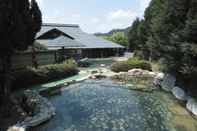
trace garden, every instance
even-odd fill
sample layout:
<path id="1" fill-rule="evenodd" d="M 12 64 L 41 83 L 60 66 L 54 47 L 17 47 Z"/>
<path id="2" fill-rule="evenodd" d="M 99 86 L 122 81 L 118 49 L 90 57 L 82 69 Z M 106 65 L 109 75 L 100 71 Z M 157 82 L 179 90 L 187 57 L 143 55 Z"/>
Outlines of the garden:
<path id="1" fill-rule="evenodd" d="M 81 68 L 78 73 L 71 77 L 53 80 L 33 87 L 26 91 L 24 95 L 26 99 L 24 103 L 29 103 L 22 109 L 26 109 L 34 115 L 26 114 L 31 116 L 29 117 L 22 122 L 14 126 L 16 127 L 25 127 L 30 130 L 49 131 L 66 129 L 67 130 L 80 130 L 85 131 L 98 130 L 106 130 L 110 129 L 117 130 L 127 130 L 134 129 L 138 131 L 145 130 L 177 131 L 181 129 L 195 131 L 197 122 L 194 115 L 193 117 L 184 106 L 187 100 L 180 99 L 185 96 L 180 97 L 180 94 L 174 94 L 166 91 L 164 85 L 172 86 L 173 81 L 171 77 L 162 78 L 161 72 L 152 72 L 152 63 L 146 61 L 142 61 L 135 58 L 131 58 L 127 61 L 123 61 L 129 65 L 128 71 L 122 71 L 121 67 L 119 67 L 119 62 L 114 59 L 100 60 L 87 60 L 85 63 L 95 64 L 95 61 L 100 64 L 95 65 L 97 66 Z M 144 67 L 144 63 L 148 64 L 151 68 L 148 70 L 141 69 L 140 67 Z M 69 63 L 76 64 L 72 59 L 62 64 Z M 62 69 L 62 65 L 53 65 L 58 69 Z M 54 69 L 52 65 L 40 68 L 42 69 L 47 67 Z M 119 71 L 114 72 L 114 68 L 118 66 Z M 32 103 L 31 99 L 35 99 L 36 101 Z M 106 64 L 112 61 L 112 64 Z M 48 100 L 44 100 L 46 96 Z M 46 120 L 50 121 L 43 123 Z M 38 94 L 35 92 L 41 92 Z M 48 112 L 47 114 L 43 112 Z"/>

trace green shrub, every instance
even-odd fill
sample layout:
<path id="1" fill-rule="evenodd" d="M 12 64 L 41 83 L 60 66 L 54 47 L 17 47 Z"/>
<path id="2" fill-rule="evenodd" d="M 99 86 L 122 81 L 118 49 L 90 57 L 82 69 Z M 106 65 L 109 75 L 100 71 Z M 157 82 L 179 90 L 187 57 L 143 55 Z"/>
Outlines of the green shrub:
<path id="1" fill-rule="evenodd" d="M 91 63 L 87 61 L 79 61 L 78 63 L 78 67 L 90 67 Z"/>
<path id="2" fill-rule="evenodd" d="M 142 59 L 144 58 L 144 52 L 140 50 L 135 50 L 134 53 L 134 57 L 136 57 Z"/>
<path id="3" fill-rule="evenodd" d="M 26 88 L 27 88 L 33 85 L 41 84 L 46 83 L 51 81 L 60 79 L 75 75 L 76 74 L 78 73 L 77 65 L 75 61 L 73 60 L 68 60 L 61 64 L 53 64 L 39 67 L 38 69 L 33 68 L 29 68 L 22 70 L 13 72 L 13 81 L 12 85 L 13 89 Z"/>
<path id="4" fill-rule="evenodd" d="M 151 64 L 149 62 L 142 60 L 140 60 L 136 58 L 132 58 L 127 61 L 119 62 L 114 62 L 116 63 L 112 64 L 111 69 L 112 71 L 117 72 L 126 72 L 132 69 L 137 68 L 143 69 L 145 70 L 149 70 L 151 71 L 152 69 Z"/>

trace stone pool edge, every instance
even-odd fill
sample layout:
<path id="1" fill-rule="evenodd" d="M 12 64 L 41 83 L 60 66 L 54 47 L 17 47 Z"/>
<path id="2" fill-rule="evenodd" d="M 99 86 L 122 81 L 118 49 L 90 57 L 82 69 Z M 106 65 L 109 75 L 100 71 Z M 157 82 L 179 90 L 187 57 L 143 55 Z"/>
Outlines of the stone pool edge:
<path id="1" fill-rule="evenodd" d="M 35 101 L 33 100 L 38 99 L 36 100 L 40 102 L 35 104 L 41 108 L 37 109 L 40 111 L 38 112 L 34 112 L 35 114 L 34 116 L 30 117 L 29 116 L 25 118 L 25 120 L 21 122 L 19 122 L 13 126 L 8 129 L 7 131 L 26 131 L 26 129 L 31 128 L 38 126 L 47 121 L 48 121 L 53 118 L 53 117 L 56 113 L 56 109 L 55 108 L 47 98 L 40 95 L 40 92 L 44 90 L 37 90 L 39 91 L 31 90 L 28 90 L 24 91 L 24 93 L 27 98 L 27 102 L 28 100 L 31 104 L 32 99 L 34 103 Z M 63 84 L 55 85 L 58 86 L 69 86 L 67 85 L 78 83 L 91 78 L 95 78 L 98 76 L 104 76 L 109 77 L 109 75 L 105 74 L 103 70 L 97 70 L 96 69 L 94 70 L 93 70 L 85 76 L 81 78 L 79 78 L 75 80 L 71 80 L 67 81 Z M 97 71 L 97 73 L 93 74 L 94 73 L 91 73 L 96 70 Z M 111 75 L 115 75 L 115 72 L 114 74 Z M 48 90 L 49 88 L 45 89 Z"/>
<path id="2" fill-rule="evenodd" d="M 34 91 L 32 91 L 28 90 L 24 92 L 25 97 L 27 98 L 26 101 L 29 107 L 33 108 L 35 115 L 33 116 L 29 116 L 24 119 L 24 121 L 20 122 L 19 122 L 15 125 L 9 128 L 7 131 L 25 131 L 26 129 L 34 127 L 39 125 L 51 119 L 52 119 L 52 117 L 56 115 L 56 110 L 55 108 L 47 98 L 41 96 L 38 92 Z M 32 106 L 33 105 L 35 106 Z"/>
<path id="3" fill-rule="evenodd" d="M 132 69 L 127 72 L 120 72 L 119 74 L 115 74 L 119 76 L 121 75 L 125 75 L 129 77 L 135 76 L 150 75 L 148 76 L 153 77 L 153 84 L 157 87 L 164 91 L 172 94 L 177 100 L 182 101 L 186 103 L 185 108 L 186 108 L 188 112 L 193 113 L 191 114 L 195 116 L 193 117 L 197 117 L 197 103 L 196 99 L 195 99 L 190 96 L 181 88 L 177 86 L 176 85 L 176 78 L 170 74 L 166 74 L 162 72 L 153 72 L 145 70 L 139 69 Z M 131 90 L 133 90 L 132 88 Z M 139 89 L 138 91 L 140 91 Z"/>
<path id="4" fill-rule="evenodd" d="M 161 87 L 162 90 L 169 92 L 171 92 L 176 99 L 182 101 L 186 101 L 186 109 L 194 115 L 197 116 L 197 102 L 191 97 L 186 94 L 184 90 L 180 88 L 175 85 L 176 81 L 176 78 L 168 74 L 161 73 L 155 72 L 149 72 L 149 75 L 152 75 L 154 78 L 153 84 L 154 82 L 155 86 L 157 86 Z M 110 74 L 102 73 L 97 70 L 98 71 L 96 74 L 92 74 L 91 72 L 86 76 L 78 79 L 65 82 L 65 84 L 61 86 L 66 86 L 66 85 L 78 83 L 88 79 L 96 79 L 96 76 L 102 75 L 101 76 L 111 77 L 116 75 L 120 75 L 123 73 L 131 73 L 132 71 L 127 72 L 115 73 Z M 40 119 L 40 122 L 36 121 L 33 122 L 36 122 L 31 124 L 33 125 L 28 127 L 35 127 L 51 119 L 55 114 L 54 112 L 47 117 L 43 117 L 43 119 Z M 6 131 L 25 131 L 28 126 L 24 125 L 22 126 L 18 126 L 21 124 L 17 124 L 11 128 L 10 128 Z M 49 104 L 50 102 L 46 99 L 48 98 L 42 97 L 40 94 L 39 97 L 40 97 L 46 101 L 48 101 L 47 103 Z M 182 95 L 177 94 L 177 92 L 181 92 Z M 134 72 L 140 69 L 133 69 Z M 35 119 L 37 117 L 38 119 L 37 115 L 35 115 Z M 53 108 L 54 110 L 54 107 L 50 107 Z M 39 112 L 38 115 L 40 115 Z M 45 119 L 46 118 L 48 119 Z M 39 124 L 36 124 L 37 123 Z"/>

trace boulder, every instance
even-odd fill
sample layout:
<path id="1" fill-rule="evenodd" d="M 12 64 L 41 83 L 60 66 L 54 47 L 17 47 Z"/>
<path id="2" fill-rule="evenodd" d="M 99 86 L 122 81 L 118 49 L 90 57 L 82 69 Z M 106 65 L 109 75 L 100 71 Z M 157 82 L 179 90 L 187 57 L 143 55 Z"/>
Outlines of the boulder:
<path id="1" fill-rule="evenodd" d="M 133 76 L 144 76 L 153 77 L 153 78 L 157 76 L 157 73 L 155 72 L 151 72 L 146 70 L 138 69 L 133 69 L 128 71 L 128 75 Z"/>
<path id="2" fill-rule="evenodd" d="M 92 73 L 90 74 L 95 74 L 100 72 L 98 70 L 94 70 L 90 72 Z"/>
<path id="3" fill-rule="evenodd" d="M 102 67 L 106 67 L 106 65 L 104 64 L 99 65 Z"/>
<path id="4" fill-rule="evenodd" d="M 31 119 L 30 121 L 26 121 L 28 122 L 26 123 L 28 127 L 34 127 L 39 125 L 49 120 L 52 116 L 48 113 L 41 113 L 43 114 L 39 114 Z"/>
<path id="5" fill-rule="evenodd" d="M 33 91 L 27 90 L 29 91 L 25 91 L 24 93 L 27 98 L 26 104 L 27 103 L 29 107 L 33 109 L 35 115 L 30 117 L 27 117 L 24 121 L 20 122 L 16 125 L 7 130 L 9 131 L 25 131 L 25 128 L 29 128 L 32 127 L 37 126 L 47 121 L 53 117 L 56 114 L 55 109 L 49 101 L 45 98 L 40 95 L 39 94 L 38 92 L 34 91 Z"/>
<path id="6" fill-rule="evenodd" d="M 155 72 L 148 72 L 148 75 L 151 77 L 155 78 L 157 75 L 157 73 Z"/>
<path id="7" fill-rule="evenodd" d="M 133 76 L 150 76 L 153 74 L 149 72 L 150 71 L 139 69 L 133 69 L 128 71 L 128 75 Z"/>
<path id="8" fill-rule="evenodd" d="M 97 76 L 94 75 L 90 76 L 90 79 L 96 79 L 96 77 Z"/>
<path id="9" fill-rule="evenodd" d="M 125 75 L 127 73 L 125 72 L 120 72 L 116 75 Z"/>
<path id="10" fill-rule="evenodd" d="M 172 90 L 173 95 L 178 99 L 181 100 L 186 101 L 187 97 L 187 96 L 184 90 L 178 87 L 174 87 Z"/>
<path id="11" fill-rule="evenodd" d="M 163 73 L 157 73 L 155 77 L 154 76 L 153 84 L 157 86 L 161 86 L 161 84 L 164 78 L 165 74 Z"/>
<path id="12" fill-rule="evenodd" d="M 66 81 L 64 84 L 64 86 L 68 86 L 69 85 Z"/>
<path id="13" fill-rule="evenodd" d="M 191 98 L 189 98 L 188 102 L 187 100 L 186 108 L 195 115 L 197 116 L 197 101 L 195 99 Z"/>
<path id="14" fill-rule="evenodd" d="M 10 128 L 6 131 L 25 131 L 25 128 L 21 127 L 14 126 Z"/>
<path id="15" fill-rule="evenodd" d="M 95 79 L 102 79 L 106 78 L 106 76 L 101 74 L 94 75 L 95 77 Z"/>
<path id="16" fill-rule="evenodd" d="M 162 90 L 163 89 L 166 91 L 170 91 L 168 92 L 172 91 L 172 90 L 175 86 L 176 78 L 173 76 L 169 74 L 166 74 L 168 75 L 164 75 L 166 76 L 164 77 L 162 82 L 161 83 Z"/>

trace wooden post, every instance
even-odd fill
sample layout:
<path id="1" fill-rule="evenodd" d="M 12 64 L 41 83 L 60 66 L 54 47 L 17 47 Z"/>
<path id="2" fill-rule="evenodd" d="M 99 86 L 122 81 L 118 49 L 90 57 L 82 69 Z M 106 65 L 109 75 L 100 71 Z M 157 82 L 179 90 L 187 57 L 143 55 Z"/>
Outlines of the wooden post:
<path id="1" fill-rule="evenodd" d="M 11 54 L 8 54 L 6 55 L 2 57 L 1 56 L 2 64 L 2 70 L 1 74 L 2 72 L 1 81 L 1 85 L 0 89 L 1 88 L 0 92 L 1 90 L 0 95 L 1 95 L 5 96 L 5 100 L 6 102 L 6 98 L 10 95 L 11 85 L 12 80 L 11 71 L 12 73 L 11 69 L 11 65 L 12 67 L 11 62 Z M 4 98 L 3 96 L 2 100 Z"/>
<path id="2" fill-rule="evenodd" d="M 65 48 L 63 46 L 62 49 L 60 51 L 60 62 L 66 61 L 65 60 L 65 55 L 64 57 Z"/>

